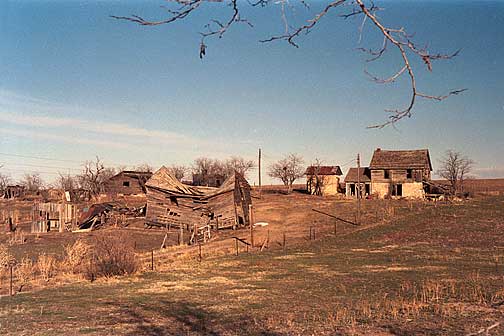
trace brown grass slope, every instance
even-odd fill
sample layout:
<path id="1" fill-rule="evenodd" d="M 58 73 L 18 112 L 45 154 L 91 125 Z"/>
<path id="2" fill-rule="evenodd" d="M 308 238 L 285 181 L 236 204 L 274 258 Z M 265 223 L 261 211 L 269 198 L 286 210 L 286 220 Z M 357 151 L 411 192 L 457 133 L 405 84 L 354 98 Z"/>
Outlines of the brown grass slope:
<path id="1" fill-rule="evenodd" d="M 278 200 L 257 210 L 258 216 L 271 221 L 271 231 L 275 230 L 284 223 L 294 233 L 294 222 L 304 221 L 304 226 L 313 225 L 320 229 L 320 239 L 309 241 L 301 238 L 284 252 L 274 241 L 269 252 L 211 257 L 209 252 L 200 264 L 193 258 L 177 263 L 164 272 L 149 272 L 135 277 L 87 282 L 9 297 L 0 298 L 0 334 L 25 335 L 77 335 L 81 334 L 112 335 L 465 335 L 493 325 L 503 319 L 504 281 L 504 196 L 471 200 L 465 203 L 441 206 L 412 206 L 407 204 L 395 210 L 396 220 L 372 221 L 374 211 L 368 211 L 367 227 L 348 228 L 339 225 L 336 237 L 331 233 L 332 224 L 310 214 L 308 203 Z M 489 335 L 504 335 L 504 327 L 499 325 L 489 331 Z M 305 204 L 299 219 L 294 215 L 299 210 L 299 204 Z M 326 211 L 335 209 L 328 202 Z M 375 202 L 363 205 L 371 208 Z M 297 227 L 299 232 L 308 233 Z"/>

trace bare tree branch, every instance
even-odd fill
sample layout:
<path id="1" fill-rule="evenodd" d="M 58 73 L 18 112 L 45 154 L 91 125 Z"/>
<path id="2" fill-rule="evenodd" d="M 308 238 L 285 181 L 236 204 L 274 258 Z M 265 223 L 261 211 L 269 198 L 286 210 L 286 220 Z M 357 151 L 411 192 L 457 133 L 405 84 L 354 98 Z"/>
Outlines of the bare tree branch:
<path id="1" fill-rule="evenodd" d="M 428 71 L 433 71 L 432 61 L 437 60 L 449 60 L 458 56 L 460 49 L 450 54 L 436 53 L 430 53 L 426 47 L 417 47 L 412 39 L 413 35 L 407 33 L 403 27 L 397 28 L 388 27 L 377 17 L 377 12 L 383 10 L 371 1 L 361 0 L 335 0 L 329 1 L 314 15 L 305 23 L 294 28 L 290 26 L 287 17 L 287 8 L 293 8 L 290 0 L 248 0 L 248 4 L 253 7 L 265 7 L 271 4 L 280 5 L 282 23 L 285 31 L 279 35 L 274 35 L 259 42 L 264 43 L 282 40 L 297 48 L 300 47 L 296 41 L 302 34 L 307 34 L 335 8 L 352 6 L 351 12 L 338 14 L 345 19 L 362 16 L 363 20 L 359 28 L 359 44 L 361 39 L 364 25 L 368 19 L 383 37 L 382 46 L 378 49 L 357 48 L 361 51 L 370 55 L 366 62 L 373 62 L 383 57 L 389 47 L 400 53 L 401 59 L 399 70 L 387 78 L 380 78 L 371 74 L 366 69 L 365 72 L 374 82 L 383 84 L 392 83 L 404 75 L 409 78 L 410 94 L 409 102 L 402 108 L 384 110 L 390 114 L 385 122 L 370 126 L 367 128 L 384 128 L 412 115 L 412 111 L 418 97 L 439 101 L 443 100 L 453 95 L 458 95 L 467 89 L 461 89 L 453 90 L 444 95 L 430 95 L 418 91 L 416 80 L 411 58 L 419 58 L 425 65 Z M 252 27 L 252 23 L 240 17 L 240 8 L 237 0 L 166 0 L 170 3 L 180 5 L 176 10 L 165 8 L 171 16 L 164 20 L 151 21 L 137 15 L 125 16 L 110 16 L 116 19 L 130 21 L 145 26 L 152 26 L 171 23 L 186 18 L 189 14 L 198 9 L 205 3 L 217 3 L 231 7 L 231 13 L 225 21 L 212 18 L 204 27 L 206 31 L 200 32 L 201 38 L 199 49 L 199 57 L 203 58 L 206 54 L 207 46 L 205 42 L 206 37 L 216 36 L 220 38 L 229 30 L 234 23 L 244 23 Z M 305 0 L 297 0 L 306 8 L 310 8 Z"/>

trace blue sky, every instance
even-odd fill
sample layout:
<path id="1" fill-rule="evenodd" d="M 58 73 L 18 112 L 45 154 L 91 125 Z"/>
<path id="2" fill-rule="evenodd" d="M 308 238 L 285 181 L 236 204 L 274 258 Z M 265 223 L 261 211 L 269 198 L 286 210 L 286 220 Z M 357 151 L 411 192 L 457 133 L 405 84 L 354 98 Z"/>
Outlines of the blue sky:
<path id="1" fill-rule="evenodd" d="M 22 1 L 0 2 L 0 164 L 4 164 L 2 171 L 16 179 L 27 171 L 39 170 L 47 181 L 53 179 L 58 171 L 77 173 L 81 162 L 98 155 L 111 165 L 132 165 L 146 162 L 152 165 L 189 164 L 200 155 L 221 158 L 238 155 L 253 159 L 262 147 L 265 165 L 291 152 L 303 155 L 307 163 L 319 157 L 327 164 L 345 164 L 361 153 L 363 164 L 368 163 L 375 148 L 392 149 L 429 148 L 436 169 L 437 161 L 447 149 L 460 150 L 477 162 L 474 174 L 480 177 L 504 177 L 504 134 L 504 68 L 501 61 L 504 55 L 504 3 L 495 1 L 381 1 L 380 17 L 390 26 L 402 26 L 414 33 L 416 42 L 429 43 L 430 50 L 447 52 L 462 48 L 460 56 L 449 62 L 435 62 L 432 74 L 419 66 L 416 71 L 420 89 L 427 94 L 443 94 L 453 89 L 469 88 L 464 94 L 441 102 L 419 101 L 412 117 L 399 123 L 395 129 L 369 130 L 366 126 L 385 121 L 385 108 L 403 106 L 409 99 L 406 78 L 388 86 L 378 85 L 370 81 L 363 72 L 365 68 L 379 75 L 392 74 L 398 66 L 396 53 L 392 50 L 383 62 L 367 66 L 357 47 L 378 47 L 381 41 L 367 22 L 359 44 L 360 19 L 341 19 L 337 10 L 324 19 L 310 34 L 299 39 L 300 48 L 294 48 L 283 42 L 262 44 L 257 41 L 283 31 L 279 6 L 251 9 L 242 1 L 243 13 L 255 26 L 236 25 L 221 39 L 209 39 L 207 56 L 201 61 L 198 56 L 199 32 L 209 18 L 218 17 L 227 12 L 212 5 L 179 23 L 156 27 L 143 27 L 110 19 L 109 15 L 138 14 L 147 17 L 162 18 L 161 1 Z M 302 23 L 309 16 L 297 6 L 289 22 Z M 35 156 L 66 161 L 42 160 L 11 155 Z M 322 2 L 312 2 L 313 13 Z"/>

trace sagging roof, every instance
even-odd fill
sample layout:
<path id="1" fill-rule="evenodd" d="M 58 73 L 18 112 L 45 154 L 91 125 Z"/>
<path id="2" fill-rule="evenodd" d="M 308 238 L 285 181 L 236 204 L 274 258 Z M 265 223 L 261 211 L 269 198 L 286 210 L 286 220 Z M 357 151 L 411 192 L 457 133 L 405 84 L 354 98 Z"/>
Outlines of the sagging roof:
<path id="1" fill-rule="evenodd" d="M 201 196 L 204 194 L 196 188 L 186 185 L 177 180 L 165 166 L 162 166 L 159 170 L 154 173 L 151 177 L 145 184 L 148 188 L 149 187 L 160 189 L 174 193 L 179 194 L 183 194 L 197 196 Z"/>
<path id="2" fill-rule="evenodd" d="M 305 175 L 314 175 L 316 174 L 318 168 L 318 175 L 342 175 L 341 167 L 337 166 L 308 166 L 305 172 Z"/>
<path id="3" fill-rule="evenodd" d="M 428 149 L 410 150 L 382 150 L 379 148 L 374 151 L 374 153 L 369 168 L 372 169 L 428 169 L 432 172 L 432 166 Z"/>
<path id="4" fill-rule="evenodd" d="M 240 188 L 246 188 L 250 189 L 250 186 L 246 180 L 241 174 L 236 171 L 234 171 L 234 173 L 229 176 L 220 187 L 213 191 L 206 193 L 204 198 L 210 198 L 223 193 L 231 191 L 234 191 L 236 187 L 236 184 L 238 184 Z"/>
<path id="5" fill-rule="evenodd" d="M 350 168 L 346 176 L 344 181 L 347 183 L 348 182 L 360 182 L 370 182 L 371 180 L 371 176 L 369 167 L 362 167 L 359 169 L 360 171 L 360 179 L 358 180 L 358 168 Z"/>

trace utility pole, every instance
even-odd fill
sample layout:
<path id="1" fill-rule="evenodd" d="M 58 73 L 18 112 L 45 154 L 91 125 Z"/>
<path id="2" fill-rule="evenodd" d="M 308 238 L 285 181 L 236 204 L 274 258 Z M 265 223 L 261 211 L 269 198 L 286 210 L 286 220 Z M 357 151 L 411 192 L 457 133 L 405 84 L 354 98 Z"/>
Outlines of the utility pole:
<path id="1" fill-rule="evenodd" d="M 360 154 L 357 154 L 357 187 L 356 191 L 357 201 L 357 224 L 360 224 L 361 212 L 361 192 L 360 173 Z"/>
<path id="2" fill-rule="evenodd" d="M 259 192 L 260 197 L 261 195 L 261 148 L 259 148 L 258 155 L 258 176 Z"/>

